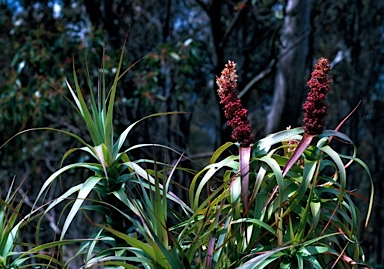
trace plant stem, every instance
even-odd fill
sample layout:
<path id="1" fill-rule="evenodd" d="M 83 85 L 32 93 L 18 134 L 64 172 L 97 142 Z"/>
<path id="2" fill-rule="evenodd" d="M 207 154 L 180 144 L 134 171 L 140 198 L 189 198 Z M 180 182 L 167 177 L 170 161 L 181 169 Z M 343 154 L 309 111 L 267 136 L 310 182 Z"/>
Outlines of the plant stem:
<path id="1" fill-rule="evenodd" d="M 249 166 L 251 150 L 251 146 L 245 147 L 241 147 L 240 145 L 239 152 L 240 169 L 241 183 L 241 193 L 243 205 L 243 214 L 246 214 L 247 210 L 248 202 L 248 198 L 249 178 Z"/>

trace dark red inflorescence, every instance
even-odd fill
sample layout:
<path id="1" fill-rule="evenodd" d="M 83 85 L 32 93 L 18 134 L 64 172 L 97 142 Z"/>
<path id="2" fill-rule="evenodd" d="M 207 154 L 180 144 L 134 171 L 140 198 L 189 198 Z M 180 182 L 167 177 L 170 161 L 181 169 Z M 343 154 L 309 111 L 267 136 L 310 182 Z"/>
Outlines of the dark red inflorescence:
<path id="1" fill-rule="evenodd" d="M 236 64 L 232 61 L 228 61 L 224 69 L 221 73 L 221 76 L 216 78 L 217 85 L 219 86 L 218 93 L 221 100 L 220 102 L 224 107 L 224 114 L 228 121 L 227 122 L 228 126 L 233 127 L 232 139 L 240 143 L 242 147 L 248 147 L 254 140 L 254 136 L 252 133 L 251 126 L 248 119 L 248 110 L 242 107 L 241 101 L 238 97 L 237 88 L 237 81 L 238 77 L 236 73 Z"/>
<path id="2" fill-rule="evenodd" d="M 304 120 L 305 126 L 304 128 L 305 132 L 311 135 L 316 135 L 322 133 L 325 127 L 325 119 L 327 112 L 328 105 L 325 101 L 325 97 L 331 88 L 331 84 L 332 80 L 330 74 L 330 64 L 328 59 L 324 58 L 320 58 L 315 66 L 315 70 L 311 73 L 311 77 L 307 84 L 309 88 L 307 97 L 306 101 L 303 106 L 304 112 Z"/>

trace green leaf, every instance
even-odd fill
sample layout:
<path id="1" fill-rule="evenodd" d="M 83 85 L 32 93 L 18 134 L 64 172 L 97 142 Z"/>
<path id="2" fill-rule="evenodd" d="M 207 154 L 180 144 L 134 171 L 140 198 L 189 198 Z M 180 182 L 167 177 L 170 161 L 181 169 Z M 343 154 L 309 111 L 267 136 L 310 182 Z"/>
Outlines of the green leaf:
<path id="1" fill-rule="evenodd" d="M 115 102 L 115 97 L 117 88 L 117 84 L 119 80 L 120 72 L 123 60 L 124 53 L 124 49 L 122 49 L 119 62 L 118 65 L 116 74 L 111 88 L 109 94 L 109 100 L 107 113 L 106 117 L 105 128 L 105 134 L 104 132 L 105 139 L 104 141 L 108 148 L 112 150 L 113 146 L 113 110 Z M 124 47 L 125 47 L 126 42 L 125 40 L 123 48 Z"/>
<path id="2" fill-rule="evenodd" d="M 76 200 L 67 216 L 67 217 L 63 226 L 62 231 L 60 238 L 61 241 L 64 237 L 73 219 L 79 210 L 79 209 L 84 201 L 87 197 L 89 193 L 93 190 L 94 186 L 103 178 L 97 176 L 93 176 L 89 178 L 82 184 L 82 185 Z"/>
<path id="3" fill-rule="evenodd" d="M 281 142 L 290 140 L 297 135 L 298 135 L 304 132 L 303 128 L 301 127 L 300 127 L 288 130 L 284 130 L 273 134 L 271 134 L 260 140 L 253 147 L 260 151 L 263 150 L 267 152 L 268 152 L 271 146 Z"/>
<path id="4" fill-rule="evenodd" d="M 340 201 L 340 203 L 343 198 L 345 192 L 346 184 L 346 173 L 344 165 L 338 153 L 334 151 L 331 147 L 327 146 L 322 146 L 324 147 L 319 147 L 319 149 L 326 153 L 335 163 L 337 167 L 339 175 L 340 175 L 340 188 L 341 188 L 340 192 L 339 201 Z"/>
<path id="5" fill-rule="evenodd" d="M 310 234 L 311 234 L 312 231 L 315 231 L 318 224 L 320 220 L 321 214 L 321 205 L 320 198 L 319 194 L 315 188 L 313 197 L 310 202 L 311 209 L 311 213 L 313 217 L 312 220 L 311 231 L 307 233 Z"/>
<path id="6" fill-rule="evenodd" d="M 291 156 L 283 170 L 283 176 L 284 178 L 286 174 L 293 165 L 300 157 L 305 150 L 307 149 L 311 142 L 314 136 L 313 135 L 309 135 L 305 133 L 304 134 L 299 144 L 296 148 L 294 152 Z"/>
<path id="7" fill-rule="evenodd" d="M 198 173 L 196 175 L 192 181 L 191 185 L 190 186 L 190 201 L 192 206 L 193 207 L 191 208 L 196 210 L 199 206 L 198 206 L 201 194 L 204 187 L 207 182 L 212 179 L 216 172 L 220 170 L 220 169 L 224 167 L 228 167 L 238 171 L 239 167 L 238 158 L 238 156 L 230 156 L 217 163 L 211 164 L 207 166 Z M 200 175 L 204 173 L 206 171 L 207 171 L 203 177 L 199 182 Z M 198 181 L 199 184 L 195 193 L 195 187 Z"/>
<path id="8" fill-rule="evenodd" d="M 55 181 L 58 176 L 68 170 L 75 168 L 86 168 L 96 172 L 97 173 L 101 175 L 102 173 L 102 169 L 101 171 L 97 164 L 82 163 L 77 163 L 73 164 L 70 164 L 60 169 L 51 175 L 44 183 L 38 194 L 35 202 L 32 209 L 36 206 L 36 204 L 40 198 L 41 196 L 53 182 L 54 181 Z"/>
<path id="9" fill-rule="evenodd" d="M 263 228 L 272 234 L 273 236 L 276 232 L 274 228 L 273 228 L 265 222 L 264 221 L 252 218 L 241 218 L 243 219 L 238 219 L 231 222 L 231 224 L 242 223 L 250 223 L 254 224 Z"/>
<path id="10" fill-rule="evenodd" d="M 241 186 L 242 180 L 240 176 L 235 176 L 237 177 L 232 178 L 229 188 L 230 194 L 230 201 L 232 205 L 233 208 L 235 208 L 235 217 L 240 216 L 240 208 L 238 208 L 238 206 L 241 200 L 241 190 L 242 190 Z M 200 195 L 201 191 L 200 192 L 198 188 L 197 193 L 198 194 Z M 204 185 L 200 185 L 199 187 L 202 186 Z"/>
<path id="11" fill-rule="evenodd" d="M 43 254 L 44 251 L 59 247 L 65 245 L 80 243 L 87 241 L 87 239 L 72 239 L 68 240 L 64 240 L 51 242 L 39 245 L 21 253 L 21 254 L 12 264 L 18 268 L 23 268 L 26 261 L 30 260 L 32 261 L 37 259 L 44 260 L 49 263 L 44 265 L 49 267 L 46 268 L 64 268 L 64 264 L 52 256 Z M 33 266 L 32 262 L 25 265 L 25 268 L 30 268 Z M 33 268 L 39 268 L 37 265 Z"/>
<path id="12" fill-rule="evenodd" d="M 95 147 L 95 151 L 100 162 L 102 166 L 104 171 L 104 175 L 107 179 L 108 181 L 108 176 L 107 169 L 110 165 L 112 162 L 112 157 L 109 152 L 107 146 L 104 144 L 100 144 L 100 145 Z"/>
<path id="13" fill-rule="evenodd" d="M 79 184 L 77 185 L 72 187 L 59 197 L 52 201 L 48 207 L 44 210 L 43 214 L 38 223 L 38 228 L 40 227 L 40 224 L 43 219 L 43 216 L 46 214 L 53 208 L 58 204 L 65 200 L 70 196 L 81 189 L 82 185 L 83 184 Z M 36 229 L 35 238 L 36 236 L 36 238 L 37 243 L 40 238 L 39 237 L 39 230 L 40 229 Z"/>
<path id="14" fill-rule="evenodd" d="M 83 117 L 81 118 L 84 118 L 84 114 L 81 103 L 80 102 L 80 101 L 72 89 L 72 88 L 69 83 L 68 80 L 65 80 L 65 81 L 70 92 L 74 100 L 78 110 L 79 111 L 81 116 Z"/>
<path id="15" fill-rule="evenodd" d="M 70 91 L 73 97 L 74 98 L 82 117 L 86 124 L 90 135 L 93 142 L 95 146 L 100 144 L 103 142 L 102 135 L 95 124 L 85 102 L 79 85 L 77 79 L 76 73 L 74 68 L 73 74 L 74 76 L 75 84 L 77 95 L 77 97 L 67 80 L 66 81 L 68 88 Z"/>
<path id="16" fill-rule="evenodd" d="M 314 177 L 317 165 L 317 162 L 313 161 L 308 161 L 306 160 L 304 164 L 303 178 L 301 183 L 298 189 L 292 197 L 290 203 L 289 207 L 286 210 L 282 215 L 281 218 L 283 218 L 289 214 L 301 201 L 306 193 L 310 184 L 314 179 Z"/>
<path id="17" fill-rule="evenodd" d="M 135 125 L 146 119 L 153 117 L 161 116 L 179 114 L 185 114 L 185 112 L 162 112 L 164 113 L 160 113 L 152 114 L 148 116 L 142 118 L 128 126 L 118 138 L 114 145 L 113 144 L 112 158 L 115 159 L 116 159 L 117 156 L 127 137 L 129 133 Z"/>
<path id="18" fill-rule="evenodd" d="M 219 157 L 220 157 L 223 152 L 233 145 L 235 144 L 231 142 L 228 142 L 218 148 L 214 153 L 211 158 L 210 160 L 210 164 L 212 164 L 216 162 Z"/>
<path id="19" fill-rule="evenodd" d="M 296 256 L 297 261 L 298 265 L 298 269 L 304 269 L 304 261 L 301 255 L 299 254 L 301 253 L 297 253 Z"/>
<path id="20" fill-rule="evenodd" d="M 87 250 L 86 254 L 84 258 L 86 260 L 88 260 L 93 256 L 95 247 L 97 242 L 99 241 L 97 240 L 101 238 L 100 237 L 103 231 L 103 229 L 102 229 L 98 228 L 100 229 L 95 229 L 95 230 L 92 236 L 90 237 L 93 239 L 86 243 Z"/>
<path id="21" fill-rule="evenodd" d="M 369 203 L 367 213 L 365 224 L 365 227 L 367 227 L 369 222 L 372 211 L 374 199 L 374 185 L 370 170 L 366 164 L 361 160 L 358 158 L 341 154 L 340 155 L 339 153 L 340 157 L 352 160 L 356 162 L 361 166 L 363 167 L 367 174 L 370 182 L 370 189 L 371 187 L 370 194 Z"/>
<path id="22" fill-rule="evenodd" d="M 264 268 L 274 261 L 275 260 L 285 255 L 284 254 L 282 250 L 284 250 L 290 248 L 290 246 L 285 246 L 287 247 L 282 247 L 271 250 L 257 256 L 256 257 L 249 260 L 242 265 L 236 268 L 239 269 L 260 269 Z"/>
<path id="23" fill-rule="evenodd" d="M 279 202 L 279 208 L 281 208 L 283 202 L 284 192 L 284 186 L 282 172 L 278 163 L 270 156 L 264 156 L 259 159 L 259 160 L 267 164 L 272 170 L 278 184 L 279 194 L 279 198 L 278 196 Z M 271 197 L 271 199 L 273 195 L 272 193 Z M 265 206 L 266 206 L 269 204 L 267 203 Z"/>
<path id="24" fill-rule="evenodd" d="M 319 135 L 319 138 L 330 137 L 336 137 L 342 140 L 351 144 L 353 144 L 353 142 L 348 136 L 343 133 L 333 130 L 324 130 L 323 133 Z"/>
<path id="25" fill-rule="evenodd" d="M 106 226 L 101 225 L 99 224 L 95 224 L 98 226 L 120 238 L 134 248 L 135 248 L 148 255 L 152 260 L 152 261 L 156 261 L 156 256 L 155 251 L 161 251 L 157 249 L 155 250 L 150 245 L 143 242 L 135 238 L 128 235 L 122 233 Z"/>
<path id="26" fill-rule="evenodd" d="M 87 147 L 90 147 L 83 139 L 78 136 L 74 134 L 63 130 L 52 128 L 47 127 L 43 127 L 41 128 L 35 128 L 29 129 L 19 132 L 10 138 L 0 146 L 0 149 L 5 146 L 5 145 L 16 137 L 22 134 L 33 131 L 52 131 L 61 133 L 65 134 L 74 138 L 82 144 Z"/>

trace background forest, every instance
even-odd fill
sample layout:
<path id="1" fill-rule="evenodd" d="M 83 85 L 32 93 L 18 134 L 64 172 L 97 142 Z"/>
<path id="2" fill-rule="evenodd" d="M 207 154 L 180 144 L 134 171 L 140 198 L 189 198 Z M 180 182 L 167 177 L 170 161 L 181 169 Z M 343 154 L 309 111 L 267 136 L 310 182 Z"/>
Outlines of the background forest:
<path id="1" fill-rule="evenodd" d="M 73 80 L 73 61 L 84 96 L 90 94 L 85 82 L 87 69 L 96 79 L 103 57 L 106 70 L 112 79 L 117 67 L 121 50 L 125 50 L 124 67 L 133 66 L 119 82 L 115 110 L 115 132 L 120 133 L 130 124 L 143 117 L 156 112 L 178 111 L 190 113 L 149 119 L 138 124 L 130 135 L 127 144 L 156 143 L 167 145 L 195 161 L 182 160 L 181 165 L 188 167 L 205 165 L 215 149 L 231 139 L 216 91 L 215 78 L 229 59 L 237 63 L 240 96 L 243 104 L 249 111 L 250 121 L 257 139 L 278 130 L 302 125 L 302 106 L 307 91 L 306 82 L 317 59 L 324 56 L 331 60 L 333 87 L 327 98 L 329 105 L 327 128 L 332 129 L 361 101 L 359 108 L 343 126 L 342 131 L 350 136 L 358 148 L 358 157 L 366 161 L 372 172 L 376 192 L 371 222 L 364 232 L 363 241 L 367 257 L 371 264 L 384 264 L 384 228 L 383 189 L 384 165 L 380 156 L 384 156 L 384 22 L 383 18 L 384 2 L 372 0 L 301 0 L 247 0 L 241 1 L 207 0 L 61 0 L 35 0 L 13 1 L 0 0 L 0 145 L 21 130 L 46 126 L 67 130 L 82 137 L 86 136 L 86 131 L 79 127 L 79 116 L 63 96 L 70 96 L 64 79 Z M 19 192 L 27 197 L 24 207 L 27 212 L 43 181 L 59 168 L 61 158 L 69 148 L 79 146 L 72 138 L 55 133 L 38 131 L 24 134 L 11 141 L 0 150 L 0 194 L 5 195 L 13 178 L 18 182 L 25 180 Z M 366 175 L 359 169 L 352 167 L 347 188 L 368 198 L 369 187 Z M 76 170 L 48 194 L 54 197 L 84 177 Z M 140 150 L 136 158 L 144 156 L 175 162 L 178 156 L 167 153 Z M 59 212 L 52 211 L 46 216 L 47 229 L 40 234 L 48 237 L 53 234 Z M 71 236 L 79 238 L 87 229 L 78 217 L 78 228 L 69 231 Z M 362 211 L 366 212 L 367 203 L 363 200 L 355 199 Z M 188 186 L 190 178 L 180 174 L 180 184 Z M 26 230 L 23 238 L 33 240 Z M 127 45 L 122 47 L 127 34 Z"/>

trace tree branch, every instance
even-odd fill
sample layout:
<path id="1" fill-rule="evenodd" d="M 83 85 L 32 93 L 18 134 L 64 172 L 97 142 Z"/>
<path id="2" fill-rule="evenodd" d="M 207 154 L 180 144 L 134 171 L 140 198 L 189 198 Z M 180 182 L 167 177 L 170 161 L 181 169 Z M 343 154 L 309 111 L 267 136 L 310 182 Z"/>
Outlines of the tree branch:
<path id="1" fill-rule="evenodd" d="M 44 216 L 49 222 L 49 227 L 55 232 L 53 233 L 59 234 L 61 231 L 61 229 L 56 225 L 55 220 L 54 212 L 53 210 L 53 214 L 46 212 L 44 215 Z M 34 207 L 33 203 L 30 201 L 26 193 L 20 188 L 18 191 L 20 195 L 24 197 L 24 203 L 28 206 L 32 208 Z"/>
<path id="2" fill-rule="evenodd" d="M 239 19 L 240 17 L 240 16 L 246 8 L 243 8 L 238 10 L 235 16 L 232 20 L 230 24 L 224 34 L 220 43 L 221 46 L 224 47 L 224 45 L 228 38 L 231 32 L 233 31 L 234 27 Z M 245 0 L 243 4 L 246 5 L 248 1 L 249 0 Z"/>
<path id="3" fill-rule="evenodd" d="M 250 81 L 239 94 L 239 98 L 240 98 L 245 95 L 252 86 L 256 83 L 262 79 L 271 72 L 274 65 L 276 61 L 275 59 L 272 59 L 266 68 Z"/>

